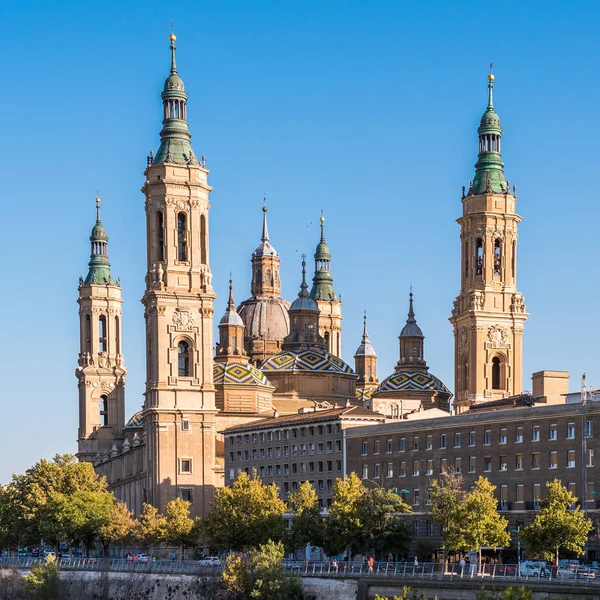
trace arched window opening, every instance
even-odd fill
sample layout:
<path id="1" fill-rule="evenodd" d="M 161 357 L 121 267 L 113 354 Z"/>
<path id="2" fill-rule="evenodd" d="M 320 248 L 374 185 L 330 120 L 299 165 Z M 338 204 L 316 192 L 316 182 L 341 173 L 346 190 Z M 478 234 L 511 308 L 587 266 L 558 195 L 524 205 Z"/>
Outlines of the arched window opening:
<path id="1" fill-rule="evenodd" d="M 190 359 L 189 344 L 185 341 L 181 341 L 178 345 L 178 376 L 183 377 L 190 377 Z"/>
<path id="2" fill-rule="evenodd" d="M 479 237 L 476 241 L 476 275 L 481 275 L 483 270 L 483 240 Z"/>
<path id="3" fill-rule="evenodd" d="M 499 390 L 500 388 L 500 360 L 497 356 L 492 359 L 492 389 Z"/>
<path id="4" fill-rule="evenodd" d="M 370 365 L 368 365 L 367 370 L 367 381 L 372 381 L 373 377 L 372 376 L 372 366 Z"/>
<path id="5" fill-rule="evenodd" d="M 100 399 L 100 417 L 101 417 L 100 421 L 102 426 L 108 426 L 109 422 L 108 397 L 106 395 L 102 395 Z"/>
<path id="6" fill-rule="evenodd" d="M 106 321 L 106 317 L 103 315 L 99 317 L 99 330 L 98 334 L 99 340 L 99 345 L 98 349 L 99 353 L 108 352 L 107 344 L 107 340 L 106 336 L 107 332 Z"/>
<path id="7" fill-rule="evenodd" d="M 515 278 L 516 274 L 516 241 L 512 241 L 512 247 L 511 268 L 513 280 Z"/>
<path id="8" fill-rule="evenodd" d="M 85 352 L 91 353 L 91 317 L 88 313 L 85 318 Z"/>
<path id="9" fill-rule="evenodd" d="M 207 238 L 206 223 L 206 219 L 205 215 L 201 215 L 200 222 L 200 228 L 201 250 L 201 264 L 207 264 Z"/>
<path id="10" fill-rule="evenodd" d="M 267 268 L 266 271 L 266 281 L 269 285 L 270 284 L 272 283 L 271 270 Z"/>
<path id="11" fill-rule="evenodd" d="M 258 293 L 262 293 L 262 270 L 263 269 L 259 268 L 256 271 L 256 279 L 255 283 L 257 290 Z"/>
<path id="12" fill-rule="evenodd" d="M 330 351 L 330 334 L 329 332 L 325 332 L 324 334 L 324 338 L 327 346 L 328 351 Z"/>
<path id="13" fill-rule="evenodd" d="M 494 243 L 494 275 L 501 275 L 501 239 L 496 239 Z"/>
<path id="14" fill-rule="evenodd" d="M 120 329 L 120 320 L 118 316 L 116 316 L 115 319 L 115 342 L 116 354 L 121 354 L 121 350 Z"/>
<path id="15" fill-rule="evenodd" d="M 469 260 L 469 246 L 468 242 L 465 243 L 464 252 L 464 274 L 465 280 L 468 276 Z"/>
<path id="16" fill-rule="evenodd" d="M 304 325 L 304 340 L 305 342 L 309 342 L 310 340 L 311 327 L 309 323 L 305 322 Z"/>
<path id="17" fill-rule="evenodd" d="M 231 351 L 234 355 L 238 354 L 237 343 L 237 337 L 236 335 L 232 335 L 231 338 Z"/>
<path id="18" fill-rule="evenodd" d="M 463 391 L 467 391 L 468 389 L 468 364 L 466 360 L 466 358 L 463 362 L 462 375 L 462 386 L 461 386 Z"/>
<path id="19" fill-rule="evenodd" d="M 158 246 L 157 258 L 160 262 L 164 260 L 164 217 L 162 211 L 158 211 L 156 215 L 156 223 Z"/>
<path id="20" fill-rule="evenodd" d="M 187 249 L 187 219 L 185 213 L 178 213 L 177 218 L 178 246 L 178 261 L 186 261 L 188 252 Z"/>

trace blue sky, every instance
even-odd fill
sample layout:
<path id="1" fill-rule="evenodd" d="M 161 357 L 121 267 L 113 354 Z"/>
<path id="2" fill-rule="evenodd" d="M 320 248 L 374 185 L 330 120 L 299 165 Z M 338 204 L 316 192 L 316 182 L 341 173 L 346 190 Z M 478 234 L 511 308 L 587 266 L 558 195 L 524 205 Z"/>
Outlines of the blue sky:
<path id="1" fill-rule="evenodd" d="M 318 239 L 318 217 L 323 207 L 336 291 L 344 298 L 343 356 L 349 363 L 360 340 L 363 309 L 368 309 L 370 338 L 378 353 L 380 379 L 391 373 L 398 356 L 397 336 L 406 318 L 409 286 L 413 286 L 418 321 L 426 336 L 426 357 L 433 373 L 453 389 L 453 333 L 448 317 L 459 286 L 459 226 L 461 187 L 472 179 L 477 150 L 476 126 L 486 105 L 488 62 L 495 63 L 495 104 L 504 128 L 503 155 L 508 179 L 517 186 L 520 215 L 518 284 L 531 314 L 524 334 L 524 389 L 530 389 L 529 374 L 540 369 L 570 370 L 572 390 L 578 388 L 582 371 L 600 387 L 596 224 L 598 220 L 597 28 L 600 8 L 595 2 L 339 1 L 328 0 L 161 2 L 36 2 L 24 0 L 0 7 L 4 72 L 0 106 L 2 129 L 0 148 L 2 217 L 0 224 L 3 299 L 0 314 L 0 484 L 41 458 L 76 450 L 78 399 L 74 374 L 78 350 L 77 280 L 86 272 L 96 189 L 100 191 L 113 271 L 124 284 L 124 356 L 128 367 L 127 414 L 141 407 L 144 382 L 144 328 L 142 307 L 145 267 L 144 200 L 140 190 L 148 150 L 157 149 L 161 120 L 160 90 L 168 72 L 170 20 L 176 25 L 179 70 L 189 94 L 188 113 L 196 155 L 206 154 L 211 177 L 211 256 L 218 316 L 225 309 L 228 273 L 233 271 L 236 301 L 249 296 L 250 254 L 259 241 L 263 193 L 268 196 L 270 239 L 282 258 L 283 296 L 292 301 L 299 289 L 301 253 L 311 256 Z"/>

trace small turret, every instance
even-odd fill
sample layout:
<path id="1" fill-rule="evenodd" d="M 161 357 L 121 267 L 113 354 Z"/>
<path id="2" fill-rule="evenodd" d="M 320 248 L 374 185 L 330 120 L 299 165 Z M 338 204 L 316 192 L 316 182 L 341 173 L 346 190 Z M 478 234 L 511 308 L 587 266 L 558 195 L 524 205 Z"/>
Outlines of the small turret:
<path id="1" fill-rule="evenodd" d="M 313 300 L 337 300 L 333 285 L 333 280 L 330 269 L 331 259 L 331 255 L 330 250 L 324 238 L 324 227 L 325 217 L 321 215 L 320 220 L 321 236 L 314 255 L 315 265 L 315 270 L 313 280 L 313 284 L 310 295 Z"/>
<path id="2" fill-rule="evenodd" d="M 365 384 L 376 384 L 372 387 L 376 387 L 378 380 L 376 371 L 377 363 L 377 355 L 369 340 L 367 328 L 367 315 L 365 310 L 363 328 L 363 334 L 361 343 L 357 349 L 354 356 L 355 360 L 355 370 L 358 376 L 357 387 L 365 387 Z"/>
<path id="3" fill-rule="evenodd" d="M 413 305 L 413 295 L 412 288 L 409 297 L 409 309 L 406 323 L 401 332 L 399 337 L 400 347 L 400 357 L 395 369 L 397 373 L 402 370 L 407 370 L 416 371 L 420 370 L 427 371 L 428 369 L 423 355 L 424 347 L 424 336 L 416 321 Z"/>
<path id="4" fill-rule="evenodd" d="M 247 363 L 247 357 L 244 350 L 244 323 L 236 310 L 232 289 L 232 278 L 229 281 L 229 296 L 227 308 L 225 313 L 221 319 L 219 325 L 220 340 L 218 345 L 215 361 L 222 362 L 240 360 Z"/>
<path id="5" fill-rule="evenodd" d="M 87 285 L 92 284 L 105 284 L 116 285 L 112 277 L 110 269 L 110 263 L 108 257 L 108 237 L 105 229 L 101 222 L 100 209 L 100 198 L 96 197 L 96 205 L 97 219 L 90 236 L 91 248 L 91 255 L 89 265 L 89 271 L 84 283 Z"/>

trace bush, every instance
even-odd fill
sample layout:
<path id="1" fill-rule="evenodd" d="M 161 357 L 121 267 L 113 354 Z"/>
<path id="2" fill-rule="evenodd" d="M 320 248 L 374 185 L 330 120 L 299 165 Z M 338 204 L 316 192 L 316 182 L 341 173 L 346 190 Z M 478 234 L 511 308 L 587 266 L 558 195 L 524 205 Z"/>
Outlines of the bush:
<path id="1" fill-rule="evenodd" d="M 23 578 L 25 586 L 31 600 L 59 600 L 59 588 L 60 584 L 58 564 L 52 555 L 48 555 L 45 563 L 40 562 L 36 563 L 29 574 Z"/>

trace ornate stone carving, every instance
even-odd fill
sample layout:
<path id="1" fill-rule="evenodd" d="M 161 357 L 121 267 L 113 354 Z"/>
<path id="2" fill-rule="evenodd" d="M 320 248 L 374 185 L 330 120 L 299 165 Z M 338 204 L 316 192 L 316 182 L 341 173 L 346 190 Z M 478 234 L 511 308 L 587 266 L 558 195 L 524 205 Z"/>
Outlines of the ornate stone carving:
<path id="1" fill-rule="evenodd" d="M 519 312 L 523 313 L 526 311 L 526 307 L 524 303 L 524 297 L 519 293 L 513 293 L 511 299 L 510 312 Z"/>
<path id="2" fill-rule="evenodd" d="M 468 332 L 465 328 L 461 328 L 458 332 L 458 348 L 459 352 L 463 353 L 467 350 L 468 342 Z"/>
<path id="3" fill-rule="evenodd" d="M 493 325 L 488 328 L 488 339 L 492 348 L 505 348 L 508 340 L 508 336 L 506 328 L 499 325 Z"/>
<path id="4" fill-rule="evenodd" d="M 189 310 L 182 310 L 178 308 L 174 313 L 173 318 L 173 325 L 179 330 L 188 330 L 192 328 L 194 324 L 193 315 Z"/>
<path id="5" fill-rule="evenodd" d="M 470 299 L 470 310 L 483 310 L 485 303 L 485 296 L 484 292 L 474 291 Z"/>

